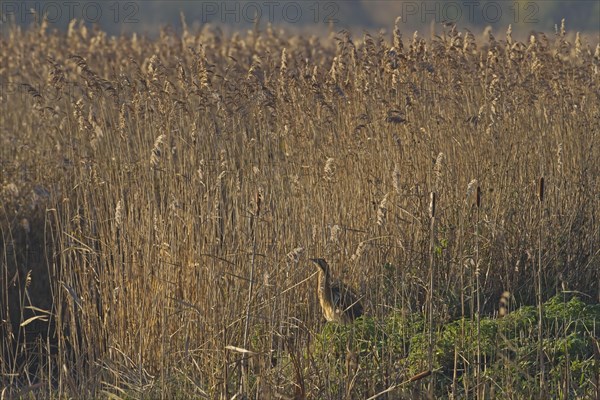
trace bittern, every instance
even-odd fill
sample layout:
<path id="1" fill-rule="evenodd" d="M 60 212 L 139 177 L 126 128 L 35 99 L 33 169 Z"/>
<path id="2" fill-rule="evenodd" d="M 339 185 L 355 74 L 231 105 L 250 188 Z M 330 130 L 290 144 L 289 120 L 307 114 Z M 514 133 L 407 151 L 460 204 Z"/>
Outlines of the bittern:
<path id="1" fill-rule="evenodd" d="M 320 304 L 324 315 L 327 321 L 331 321 L 343 324 L 348 324 L 363 314 L 363 307 L 358 296 L 347 286 L 340 281 L 333 280 L 330 274 L 330 268 L 326 260 L 319 258 L 309 259 L 314 262 L 319 268 L 318 285 L 317 291 Z"/>

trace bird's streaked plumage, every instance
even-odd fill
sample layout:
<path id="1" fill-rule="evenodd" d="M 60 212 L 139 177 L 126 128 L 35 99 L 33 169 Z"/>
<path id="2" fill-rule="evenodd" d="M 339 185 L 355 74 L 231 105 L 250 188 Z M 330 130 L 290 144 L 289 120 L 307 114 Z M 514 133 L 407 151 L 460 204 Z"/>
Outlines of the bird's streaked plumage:
<path id="1" fill-rule="evenodd" d="M 317 291 L 321 307 L 326 320 L 344 324 L 350 323 L 363 314 L 363 308 L 359 297 L 348 287 L 341 282 L 333 280 L 330 274 L 329 266 L 326 260 L 319 258 L 309 259 L 319 267 L 318 286 Z"/>

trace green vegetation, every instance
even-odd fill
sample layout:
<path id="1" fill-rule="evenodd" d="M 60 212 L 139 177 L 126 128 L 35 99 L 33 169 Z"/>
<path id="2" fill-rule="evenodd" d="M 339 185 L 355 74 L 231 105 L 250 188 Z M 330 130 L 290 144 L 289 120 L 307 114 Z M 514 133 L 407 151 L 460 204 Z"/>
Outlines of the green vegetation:
<path id="1" fill-rule="evenodd" d="M 483 384 L 480 395 L 495 398 L 520 398 L 535 397 L 539 393 L 538 380 L 539 362 L 537 350 L 539 343 L 536 335 L 537 315 L 535 307 L 526 306 L 518 309 L 502 318 L 480 318 L 479 330 L 476 321 L 465 318 L 439 325 L 435 334 L 435 361 L 433 373 L 436 377 L 435 397 L 466 396 L 466 391 L 473 390 L 472 381 L 477 364 L 478 345 L 481 359 L 480 368 Z M 315 393 L 315 398 L 342 398 L 350 386 L 355 396 L 368 397 L 370 390 L 381 391 L 396 384 L 395 396 L 409 396 L 415 392 L 408 379 L 427 369 L 429 341 L 423 320 L 417 315 L 403 317 L 394 311 L 382 323 L 368 317 L 359 319 L 355 324 L 346 326 L 327 324 L 315 338 L 314 352 L 309 354 L 322 382 L 319 386 L 325 392 Z M 597 323 L 600 319 L 600 305 L 587 305 L 577 297 L 566 299 L 564 295 L 557 295 L 544 304 L 543 324 L 544 328 L 543 348 L 549 382 L 568 382 L 567 386 L 551 386 L 548 393 L 551 398 L 586 398 L 594 395 L 600 361 Z M 354 356 L 359 360 L 360 368 L 349 369 Z M 384 366 L 394 366 L 388 371 Z M 503 385 L 508 380 L 511 386 Z"/>

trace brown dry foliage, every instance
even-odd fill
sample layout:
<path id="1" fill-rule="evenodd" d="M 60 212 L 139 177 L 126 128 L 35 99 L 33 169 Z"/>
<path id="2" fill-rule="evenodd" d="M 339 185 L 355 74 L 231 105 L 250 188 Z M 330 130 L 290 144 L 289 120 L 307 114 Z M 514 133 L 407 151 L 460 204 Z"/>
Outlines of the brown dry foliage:
<path id="1" fill-rule="evenodd" d="M 323 324 L 306 256 L 328 257 L 337 275 L 365 293 L 370 315 L 380 318 L 396 308 L 410 313 L 421 309 L 425 300 L 430 256 L 429 192 L 436 191 L 435 310 L 444 319 L 461 315 L 460 299 L 474 275 L 475 207 L 467 188 L 474 179 L 482 191 L 479 230 L 482 309 L 492 312 L 501 293 L 509 290 L 521 304 L 535 303 L 533 279 L 540 224 L 537 195 L 538 178 L 544 175 L 546 184 L 543 206 L 543 285 L 546 298 L 560 290 L 578 290 L 598 299 L 600 232 L 600 51 L 580 37 L 577 47 L 562 35 L 523 42 L 475 42 L 472 35 L 452 30 L 430 40 L 416 36 L 410 40 L 367 35 L 354 41 L 345 31 L 327 38 L 293 36 L 271 29 L 227 36 L 215 29 L 179 36 L 166 28 L 155 41 L 140 36 L 110 38 L 103 32 L 72 25 L 68 34 L 48 33 L 43 26 L 11 31 L 0 39 L 0 80 L 8 89 L 2 95 L 1 167 L 2 333 L 2 386 L 17 385 L 14 371 L 24 384 L 38 382 L 22 371 L 37 364 L 45 390 L 85 397 L 102 396 L 103 391 L 136 397 L 161 392 L 169 397 L 230 396 L 238 390 L 240 357 L 248 357 L 254 380 L 245 386 L 250 394 L 272 399 L 278 394 L 314 396 L 320 377 L 309 365 L 299 369 L 297 356 L 310 350 L 310 337 Z M 14 344 L 49 328 L 40 320 L 19 329 L 21 321 L 40 313 L 24 308 L 31 305 L 50 312 L 51 339 L 17 348 Z M 254 287 L 250 301 L 248 354 L 225 349 L 242 347 L 252 254 L 255 258 Z M 259 215 L 255 215 L 258 190 L 262 193 Z"/>

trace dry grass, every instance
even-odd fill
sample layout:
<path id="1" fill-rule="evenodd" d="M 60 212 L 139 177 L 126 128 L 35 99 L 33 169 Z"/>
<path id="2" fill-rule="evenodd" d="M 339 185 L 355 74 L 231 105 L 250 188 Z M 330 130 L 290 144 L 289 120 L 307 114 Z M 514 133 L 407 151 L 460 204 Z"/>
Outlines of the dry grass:
<path id="1" fill-rule="evenodd" d="M 433 333 L 444 320 L 495 314 L 502 292 L 512 293 L 514 305 L 537 304 L 562 291 L 579 291 L 592 303 L 600 298 L 600 48 L 581 37 L 570 43 L 564 35 L 536 36 L 526 43 L 497 39 L 477 43 L 472 35 L 451 30 L 434 39 L 370 36 L 352 40 L 344 31 L 327 38 L 295 37 L 270 29 L 225 37 L 217 29 L 179 35 L 165 29 L 155 41 L 140 37 L 111 37 L 72 23 L 68 34 L 46 33 L 44 26 L 12 31 L 1 39 L 0 78 L 3 85 L 1 123 L 1 311 L 3 396 L 29 389 L 36 397 L 207 398 L 229 398 L 240 390 L 254 398 L 337 398 L 374 395 L 411 378 L 410 369 L 391 356 L 380 360 L 381 371 L 396 371 L 397 381 L 361 386 L 350 378 L 342 391 L 315 365 L 314 338 L 324 324 L 315 294 L 316 279 L 306 257 L 327 257 L 339 277 L 364 292 L 369 316 L 380 321 L 392 314 L 432 313 L 428 329 Z M 426 392 L 430 381 L 428 377 L 387 392 L 402 397 Z M 519 398 L 520 388 L 509 378 L 492 384 Z M 452 388 L 452 394 L 473 390 L 474 380 Z M 435 223 L 430 223 L 430 193 L 435 191 Z M 537 201 L 539 177 L 545 180 L 544 202 Z"/>

